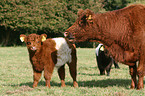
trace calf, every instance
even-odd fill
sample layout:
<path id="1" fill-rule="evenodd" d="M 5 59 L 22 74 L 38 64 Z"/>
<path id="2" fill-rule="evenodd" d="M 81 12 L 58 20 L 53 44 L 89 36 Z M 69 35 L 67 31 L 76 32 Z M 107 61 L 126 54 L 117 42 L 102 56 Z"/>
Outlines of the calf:
<path id="1" fill-rule="evenodd" d="M 113 62 L 115 66 L 115 68 L 119 68 L 118 64 L 116 63 L 115 62 L 111 56 L 107 55 L 106 51 L 107 52 L 106 48 L 105 50 L 103 44 L 99 44 L 96 49 L 96 57 L 97 63 L 100 73 L 100 75 L 105 75 L 105 70 L 107 72 L 107 76 L 111 75 L 110 74 L 111 69 Z"/>
<path id="2" fill-rule="evenodd" d="M 23 43 L 23 41 L 26 43 L 29 54 L 29 58 L 33 68 L 33 77 L 34 81 L 33 84 L 33 88 L 36 87 L 40 79 L 42 71 L 44 70 L 44 77 L 46 82 L 46 86 L 51 87 L 50 83 L 51 77 L 55 66 L 58 70 L 59 77 L 61 81 L 61 86 L 64 87 L 65 85 L 65 80 L 64 82 L 65 76 L 65 71 L 64 64 L 67 63 L 69 67 L 69 69 L 71 76 L 73 79 L 73 85 L 74 87 L 78 87 L 78 84 L 76 80 L 77 70 L 77 62 L 76 51 L 75 47 L 64 38 L 56 38 L 46 39 L 47 35 L 45 34 L 39 35 L 35 34 L 31 34 L 28 36 L 26 36 L 22 34 L 21 36 L 20 34 L 20 39 Z"/>

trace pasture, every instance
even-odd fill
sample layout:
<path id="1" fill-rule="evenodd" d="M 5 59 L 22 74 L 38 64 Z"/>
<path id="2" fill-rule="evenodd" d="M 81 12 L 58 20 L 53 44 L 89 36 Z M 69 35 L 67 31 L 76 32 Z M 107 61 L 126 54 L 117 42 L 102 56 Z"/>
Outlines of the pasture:
<path id="1" fill-rule="evenodd" d="M 91 48 L 77 48 L 78 63 L 77 70 L 77 80 L 79 85 L 78 89 L 73 87 L 72 79 L 70 76 L 67 64 L 65 67 L 66 69 L 66 80 L 65 78 L 66 83 L 66 87 L 62 88 L 59 86 L 61 86 L 59 78 L 56 70 L 54 70 L 51 81 L 51 87 L 50 89 L 46 87 L 45 86 L 45 81 L 43 77 L 43 75 L 39 83 L 37 88 L 32 89 L 33 79 L 33 73 L 31 65 L 29 61 L 28 53 L 26 47 L 0 47 L 0 95 L 3 96 L 8 96 L 6 95 L 15 96 L 47 96 L 45 95 L 54 96 L 105 96 L 141 96 L 145 95 L 145 88 L 139 91 L 135 89 L 134 90 L 130 90 L 131 78 L 129 74 L 128 66 L 119 63 L 120 69 L 115 69 L 113 64 L 111 71 L 110 76 L 105 76 L 107 75 L 101 76 L 99 75 L 99 71 L 96 65 L 95 53 L 95 49 Z M 145 82 L 144 80 L 144 84 L 145 86 Z"/>

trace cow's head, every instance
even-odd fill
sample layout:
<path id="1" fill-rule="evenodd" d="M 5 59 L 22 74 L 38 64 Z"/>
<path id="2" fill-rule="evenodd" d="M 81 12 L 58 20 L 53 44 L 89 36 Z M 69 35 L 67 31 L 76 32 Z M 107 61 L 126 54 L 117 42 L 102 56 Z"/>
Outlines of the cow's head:
<path id="1" fill-rule="evenodd" d="M 46 40 L 47 35 L 45 34 L 39 35 L 35 34 L 31 34 L 27 36 L 23 34 L 20 35 L 20 40 L 23 42 L 25 42 L 29 51 L 34 52 L 38 50 L 40 50 L 42 43 L 42 42 Z"/>
<path id="2" fill-rule="evenodd" d="M 65 31 L 64 36 L 66 36 L 66 38 L 72 39 L 72 37 L 75 38 L 76 41 L 80 42 L 81 41 L 85 41 L 89 39 L 89 32 L 91 32 L 90 28 L 92 27 L 93 23 L 93 19 L 95 14 L 90 10 L 88 9 L 84 10 L 82 10 L 78 11 L 78 17 L 75 23 Z"/>

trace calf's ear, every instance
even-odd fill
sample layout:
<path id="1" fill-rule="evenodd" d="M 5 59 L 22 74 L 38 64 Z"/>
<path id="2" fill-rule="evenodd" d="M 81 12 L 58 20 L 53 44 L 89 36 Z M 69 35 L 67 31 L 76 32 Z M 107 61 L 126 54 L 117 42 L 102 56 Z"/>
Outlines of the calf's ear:
<path id="1" fill-rule="evenodd" d="M 99 49 L 102 51 L 104 51 L 104 47 L 103 46 Z"/>
<path id="2" fill-rule="evenodd" d="M 26 37 L 26 35 L 22 34 L 21 33 L 20 38 L 21 42 L 24 42 Z"/>
<path id="3" fill-rule="evenodd" d="M 46 34 L 41 34 L 41 41 L 44 42 L 46 40 L 47 36 Z"/>

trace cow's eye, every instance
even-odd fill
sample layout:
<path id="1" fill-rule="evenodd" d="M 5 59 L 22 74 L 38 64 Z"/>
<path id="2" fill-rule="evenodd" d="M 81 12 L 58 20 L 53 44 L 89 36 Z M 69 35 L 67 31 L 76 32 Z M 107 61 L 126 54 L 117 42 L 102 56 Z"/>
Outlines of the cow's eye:
<path id="1" fill-rule="evenodd" d="M 40 41 L 37 41 L 37 43 L 40 43 Z"/>
<path id="2" fill-rule="evenodd" d="M 82 19 L 79 23 L 79 26 L 82 26 L 84 22 Z"/>
<path id="3" fill-rule="evenodd" d="M 31 43 L 32 42 L 27 42 L 27 45 L 30 45 Z"/>

